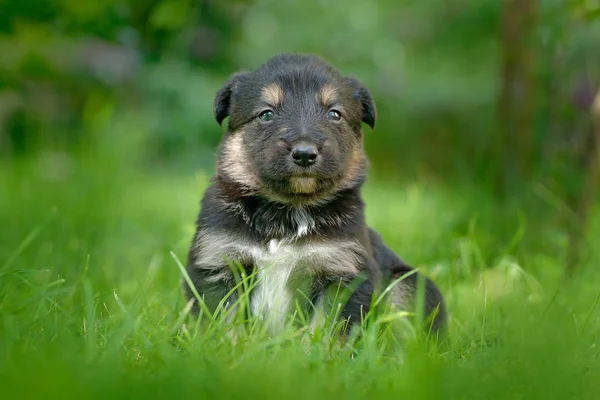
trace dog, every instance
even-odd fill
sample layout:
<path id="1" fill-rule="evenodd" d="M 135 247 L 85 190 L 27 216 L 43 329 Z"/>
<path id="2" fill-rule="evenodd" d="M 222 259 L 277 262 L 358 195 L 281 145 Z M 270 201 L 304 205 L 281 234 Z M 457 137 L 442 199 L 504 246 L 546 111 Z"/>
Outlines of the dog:
<path id="1" fill-rule="evenodd" d="M 256 282 L 249 296 L 250 313 L 265 321 L 271 333 L 281 332 L 300 300 L 308 304 L 307 310 L 314 319 L 333 307 L 331 292 L 353 288 L 339 315 L 350 326 L 356 326 L 370 310 L 374 296 L 399 277 L 407 275 L 388 292 L 391 306 L 404 310 L 415 309 L 418 275 L 385 244 L 380 235 L 366 224 L 361 189 L 366 177 L 368 162 L 363 146 L 362 123 L 374 128 L 376 120 L 376 107 L 372 96 L 358 79 L 343 76 L 333 67 L 316 55 L 282 54 L 272 58 L 254 71 L 235 73 L 216 94 L 213 112 L 219 126 L 229 116 L 228 128 L 219 147 L 216 172 L 203 197 L 186 269 L 194 288 L 209 309 L 214 311 L 227 296 L 226 304 L 232 307 L 238 298 L 234 263 L 249 275 L 255 272 Z M 433 315 L 432 328 L 437 331 L 446 323 L 446 312 L 441 292 L 431 280 L 423 277 L 425 315 Z M 194 298 L 194 289 L 185 284 L 188 299 Z"/>

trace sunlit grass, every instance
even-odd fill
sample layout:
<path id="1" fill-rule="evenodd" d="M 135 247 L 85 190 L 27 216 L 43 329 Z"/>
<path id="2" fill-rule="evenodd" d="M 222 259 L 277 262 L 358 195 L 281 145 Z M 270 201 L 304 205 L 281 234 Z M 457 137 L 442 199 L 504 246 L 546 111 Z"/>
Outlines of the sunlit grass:
<path id="1" fill-rule="evenodd" d="M 442 286 L 451 316 L 446 336 L 436 345 L 415 334 L 405 334 L 398 343 L 373 323 L 361 331 L 361 339 L 339 342 L 335 324 L 309 334 L 302 327 L 292 326 L 282 334 L 272 338 L 256 321 L 232 326 L 225 313 L 193 319 L 191 305 L 181 294 L 182 275 L 177 260 L 185 260 L 201 195 L 208 182 L 208 173 L 155 172 L 118 157 L 99 155 L 61 159 L 4 164 L 0 176 L 0 213 L 3 223 L 0 240 L 0 389 L 4 398 L 105 398 L 162 397 L 329 398 L 333 396 L 353 398 L 596 398 L 600 390 L 598 276 L 593 267 L 597 255 L 581 277 L 559 285 L 560 260 L 521 244 L 536 235 L 545 240 L 533 217 L 507 211 L 474 189 L 443 187 L 430 184 L 369 183 L 365 191 L 369 222 L 412 264 L 428 272 Z M 599 232 L 596 222 L 590 237 Z"/>

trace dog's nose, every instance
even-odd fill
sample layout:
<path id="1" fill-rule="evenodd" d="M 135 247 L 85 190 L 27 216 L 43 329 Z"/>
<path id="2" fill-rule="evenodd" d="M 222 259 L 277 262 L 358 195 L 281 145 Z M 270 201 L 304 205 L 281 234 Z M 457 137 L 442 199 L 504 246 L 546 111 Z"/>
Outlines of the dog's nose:
<path id="1" fill-rule="evenodd" d="M 318 156 L 318 152 L 316 146 L 304 144 L 302 144 L 294 147 L 291 154 L 294 162 L 298 165 L 303 167 L 307 167 L 314 164 L 316 161 Z"/>

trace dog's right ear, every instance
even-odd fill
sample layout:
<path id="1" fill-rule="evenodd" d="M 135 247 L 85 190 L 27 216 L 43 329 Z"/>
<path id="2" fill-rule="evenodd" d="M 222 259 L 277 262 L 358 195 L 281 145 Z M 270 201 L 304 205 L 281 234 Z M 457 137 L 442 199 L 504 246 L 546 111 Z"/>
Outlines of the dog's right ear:
<path id="1" fill-rule="evenodd" d="M 221 125 L 224 119 L 229 116 L 230 110 L 230 103 L 232 94 L 235 89 L 236 85 L 248 74 L 246 73 L 243 72 L 234 74 L 224 86 L 220 89 L 218 91 L 214 100 L 213 109 L 214 116 L 219 125 Z"/>
<path id="2" fill-rule="evenodd" d="M 370 93 L 366 87 L 358 79 L 347 77 L 346 79 L 350 86 L 354 89 L 353 97 L 361 103 L 362 107 L 362 122 L 366 123 L 371 129 L 374 129 L 376 119 L 377 115 L 375 103 Z"/>

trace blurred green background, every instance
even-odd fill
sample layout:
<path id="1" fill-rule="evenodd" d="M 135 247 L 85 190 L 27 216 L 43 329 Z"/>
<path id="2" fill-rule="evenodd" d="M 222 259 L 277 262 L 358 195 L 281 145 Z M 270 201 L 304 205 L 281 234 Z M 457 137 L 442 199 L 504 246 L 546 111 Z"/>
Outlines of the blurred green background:
<path id="1" fill-rule="evenodd" d="M 319 54 L 347 73 L 363 79 L 375 96 L 381 114 L 377 132 L 367 139 L 376 172 L 413 177 L 420 173 L 443 177 L 458 175 L 483 179 L 503 168 L 532 172 L 542 166 L 552 169 L 549 161 L 584 134 L 586 117 L 598 80 L 598 2 L 553 0 L 512 2 L 482 0 L 346 2 L 316 1 L 286 3 L 273 1 L 132 1 L 114 0 L 90 2 L 37 0 L 3 1 L 0 11 L 2 94 L 1 134 L 2 154 L 8 156 L 89 144 L 125 118 L 136 118 L 141 137 L 135 154 L 155 164 L 180 164 L 193 168 L 211 166 L 210 154 L 222 134 L 210 116 L 212 96 L 232 71 L 254 68 L 278 52 L 309 52 Z M 507 165 L 493 166 L 504 158 Z M 503 102 L 505 90 L 510 100 Z"/>
<path id="2" fill-rule="evenodd" d="M 555 362 L 546 349 L 559 358 L 595 360 L 596 329 L 600 324 L 596 309 L 599 217 L 596 189 L 599 182 L 600 101 L 594 113 L 594 99 L 600 87 L 600 0 L 380 0 L 376 1 L 172 0 L 0 0 L 0 339 L 0 374 L 22 390 L 23 378 L 13 372 L 27 367 L 30 354 L 38 354 L 32 376 L 58 394 L 78 374 L 82 351 L 88 360 L 105 355 L 108 364 L 145 362 L 153 368 L 171 356 L 173 331 L 182 340 L 180 276 L 170 252 L 185 260 L 201 195 L 213 171 L 215 151 L 223 132 L 212 116 L 213 95 L 234 71 L 254 68 L 279 52 L 315 52 L 347 74 L 363 80 L 375 98 L 379 116 L 375 130 L 364 134 L 372 168 L 365 192 L 368 220 L 410 264 L 423 268 L 443 287 L 452 314 L 451 333 L 459 344 L 445 358 L 454 368 L 459 360 L 470 360 L 451 374 L 459 382 L 452 386 L 440 377 L 439 387 L 457 393 L 490 378 L 475 371 L 497 358 L 510 360 L 527 349 L 540 366 Z M 520 368 L 491 369 L 498 382 L 518 381 L 523 375 L 560 382 L 567 378 L 541 368 L 530 376 L 525 361 Z M 520 325 L 534 332 L 539 321 L 548 322 L 538 335 L 554 338 L 557 326 L 580 352 L 534 335 L 526 345 L 518 341 Z M 73 369 L 59 376 L 47 373 L 58 358 Z M 557 384 L 530 388 L 530 394 L 556 394 Z M 563 307 L 557 319 L 546 319 L 551 304 Z M 490 353 L 482 349 L 501 341 L 509 346 Z M 190 377 L 172 379 L 171 393 L 179 385 Z M 354 393 L 351 378 L 338 386 Z M 80 385 L 103 382 L 86 375 Z M 571 384 L 598 375 L 581 373 Z M 404 393 L 415 394 L 410 382 Z"/>
<path id="3" fill-rule="evenodd" d="M 461 230 L 476 213 L 489 222 L 503 242 L 511 238 L 519 222 L 515 212 L 520 209 L 535 224 L 554 223 L 552 239 L 536 233 L 530 242 L 559 257 L 569 257 L 558 235 L 575 235 L 591 218 L 592 188 L 596 143 L 591 108 L 600 80 L 599 1 L 414 0 L 365 2 L 307 1 L 303 2 L 170 0 L 166 1 L 76 1 L 25 0 L 1 2 L 0 11 L 0 156 L 4 167 L 22 187 L 35 182 L 77 190 L 70 182 L 87 167 L 99 170 L 86 183 L 87 191 L 114 192 L 121 181 L 168 174 L 182 179 L 200 170 L 209 175 L 214 163 L 214 152 L 223 132 L 211 115 L 214 94 L 232 72 L 254 68 L 278 52 L 307 52 L 319 54 L 347 74 L 361 78 L 373 93 L 380 113 L 376 131 L 365 134 L 373 179 L 398 185 L 416 183 L 445 188 L 462 197 L 458 202 L 469 209 Z M 483 198 L 513 209 L 500 221 Z M 20 189 L 14 189 L 9 197 L 15 199 Z M 434 215 L 448 210 L 432 209 Z"/>

